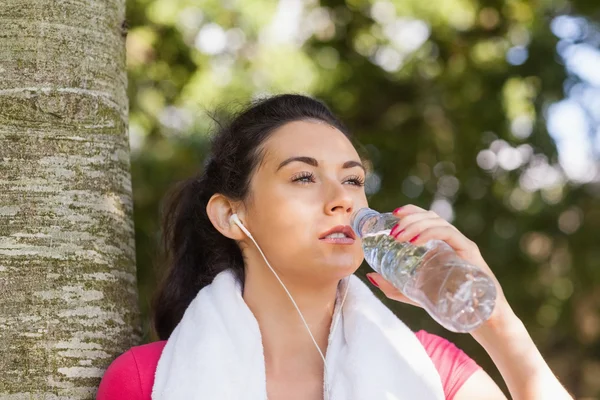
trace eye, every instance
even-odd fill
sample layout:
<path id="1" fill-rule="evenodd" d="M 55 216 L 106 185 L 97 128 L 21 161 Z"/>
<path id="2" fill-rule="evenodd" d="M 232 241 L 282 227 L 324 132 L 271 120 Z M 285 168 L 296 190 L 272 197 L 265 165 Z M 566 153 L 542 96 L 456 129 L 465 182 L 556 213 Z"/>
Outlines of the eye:
<path id="1" fill-rule="evenodd" d="M 292 177 L 292 182 L 299 182 L 303 184 L 313 183 L 315 182 L 315 178 L 313 173 L 309 172 L 303 172 L 301 173 L 296 175 Z"/>
<path id="2" fill-rule="evenodd" d="M 365 183 L 364 178 L 361 177 L 357 175 L 353 175 L 355 176 L 351 176 L 346 179 L 345 182 L 349 182 L 353 185 L 362 187 Z"/>

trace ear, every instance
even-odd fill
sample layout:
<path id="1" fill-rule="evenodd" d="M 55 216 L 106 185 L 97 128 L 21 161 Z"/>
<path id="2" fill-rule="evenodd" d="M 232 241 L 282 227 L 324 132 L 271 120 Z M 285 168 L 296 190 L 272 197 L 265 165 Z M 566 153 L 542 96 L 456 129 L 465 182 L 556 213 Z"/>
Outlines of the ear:
<path id="1" fill-rule="evenodd" d="M 236 212 L 243 223 L 243 216 L 241 213 L 241 207 L 236 207 L 237 204 L 232 201 L 222 194 L 216 193 L 210 199 L 206 207 L 207 214 L 212 224 L 220 233 L 229 238 L 237 241 L 245 238 L 244 232 L 234 223 L 230 221 L 230 217 Z"/>

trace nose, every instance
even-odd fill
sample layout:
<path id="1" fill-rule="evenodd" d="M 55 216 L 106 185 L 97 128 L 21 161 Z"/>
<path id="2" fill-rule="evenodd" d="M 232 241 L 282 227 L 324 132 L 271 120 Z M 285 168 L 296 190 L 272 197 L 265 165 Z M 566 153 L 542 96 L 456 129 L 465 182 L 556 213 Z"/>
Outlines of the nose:
<path id="1" fill-rule="evenodd" d="M 354 200 L 349 192 L 345 189 L 344 185 L 340 184 L 332 184 L 330 191 L 329 198 L 325 205 L 325 214 L 332 215 L 340 213 L 345 214 L 352 214 L 354 207 Z"/>

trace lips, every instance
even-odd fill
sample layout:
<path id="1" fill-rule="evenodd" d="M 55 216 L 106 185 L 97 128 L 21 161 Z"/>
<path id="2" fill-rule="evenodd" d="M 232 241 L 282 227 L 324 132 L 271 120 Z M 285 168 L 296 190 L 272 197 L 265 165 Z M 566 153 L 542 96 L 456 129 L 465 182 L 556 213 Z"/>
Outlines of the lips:
<path id="1" fill-rule="evenodd" d="M 346 225 L 339 225 L 321 234 L 319 240 L 344 240 L 348 241 L 350 238 L 353 242 L 356 237 L 354 232 L 350 226 Z M 337 234 L 343 234 L 344 238 L 329 238 L 326 236 L 333 234 Z"/>

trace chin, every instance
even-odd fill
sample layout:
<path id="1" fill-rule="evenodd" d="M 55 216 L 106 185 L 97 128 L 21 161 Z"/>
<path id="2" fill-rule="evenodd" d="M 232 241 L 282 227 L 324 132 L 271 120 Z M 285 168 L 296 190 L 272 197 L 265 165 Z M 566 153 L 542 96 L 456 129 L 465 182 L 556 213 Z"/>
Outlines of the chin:
<path id="1" fill-rule="evenodd" d="M 357 271 L 361 264 L 362 260 L 358 262 L 354 259 L 349 262 L 330 262 L 324 265 L 323 268 L 324 269 L 336 279 L 341 279 L 353 274 Z"/>

